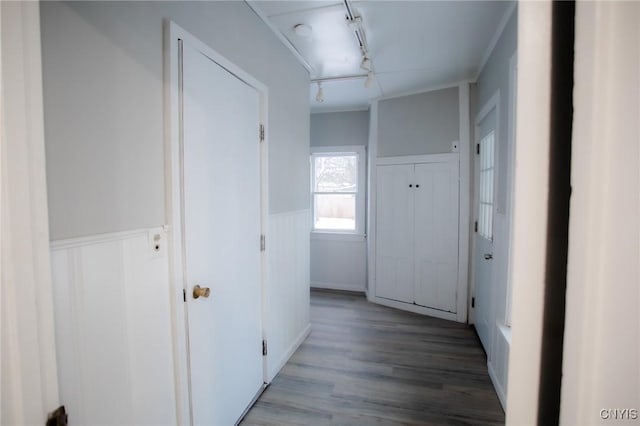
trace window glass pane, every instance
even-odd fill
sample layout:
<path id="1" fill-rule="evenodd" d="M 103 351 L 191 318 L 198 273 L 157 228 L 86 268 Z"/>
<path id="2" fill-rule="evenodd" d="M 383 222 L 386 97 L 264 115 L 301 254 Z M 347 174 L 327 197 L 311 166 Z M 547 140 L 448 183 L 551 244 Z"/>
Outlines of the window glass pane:
<path id="1" fill-rule="evenodd" d="M 480 202 L 486 202 L 487 200 L 487 181 L 485 175 L 486 177 L 486 171 L 481 171 L 480 174 L 480 181 L 481 189 L 480 198 Z"/>
<path id="2" fill-rule="evenodd" d="M 478 229 L 479 234 L 485 238 L 492 239 L 493 225 L 493 209 L 494 187 L 494 159 L 495 137 L 495 132 L 491 131 L 484 137 L 480 141 L 480 149 L 479 196 Z"/>
<path id="3" fill-rule="evenodd" d="M 356 226 L 355 215 L 356 199 L 355 194 L 314 194 L 314 229 L 321 230 L 345 230 L 356 231 Z"/>
<path id="4" fill-rule="evenodd" d="M 485 220 L 483 228 L 485 237 L 489 238 L 491 234 L 490 235 L 490 230 L 491 210 L 492 206 L 490 205 L 484 205 L 485 213 Z"/>
<path id="5" fill-rule="evenodd" d="M 344 155 L 342 156 L 318 156 L 314 157 L 314 172 L 315 192 L 357 192 L 357 155 Z"/>

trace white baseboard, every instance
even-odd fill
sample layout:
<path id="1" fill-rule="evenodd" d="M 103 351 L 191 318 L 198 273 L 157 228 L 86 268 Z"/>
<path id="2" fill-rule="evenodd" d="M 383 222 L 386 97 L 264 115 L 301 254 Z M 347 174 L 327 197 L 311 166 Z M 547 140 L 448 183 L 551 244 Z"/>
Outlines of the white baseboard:
<path id="1" fill-rule="evenodd" d="M 284 366 L 295 352 L 308 336 L 311 331 L 311 324 L 308 324 L 305 328 L 294 341 L 292 344 L 283 355 L 279 361 L 275 364 L 273 368 L 269 373 L 268 382 L 270 383 L 273 379 Z"/>
<path id="2" fill-rule="evenodd" d="M 365 289 L 365 294 L 368 302 L 372 303 L 376 303 L 374 295 L 374 292 L 368 289 Z"/>
<path id="3" fill-rule="evenodd" d="M 314 288 L 335 290 L 350 291 L 355 292 L 366 293 L 366 288 L 363 286 L 352 285 L 336 283 L 331 283 L 312 281 L 311 280 L 310 287 Z"/>
<path id="4" fill-rule="evenodd" d="M 433 317 L 453 321 L 459 322 L 456 313 L 442 311 L 417 305 L 412 304 L 379 297 L 375 297 L 373 302 L 382 305 L 398 309 L 416 313 Z"/>
<path id="5" fill-rule="evenodd" d="M 504 391 L 496 375 L 495 371 L 493 367 L 490 363 L 487 363 L 488 371 L 491 380 L 497 395 L 499 399 L 503 409 L 506 413 L 506 396 Z"/>

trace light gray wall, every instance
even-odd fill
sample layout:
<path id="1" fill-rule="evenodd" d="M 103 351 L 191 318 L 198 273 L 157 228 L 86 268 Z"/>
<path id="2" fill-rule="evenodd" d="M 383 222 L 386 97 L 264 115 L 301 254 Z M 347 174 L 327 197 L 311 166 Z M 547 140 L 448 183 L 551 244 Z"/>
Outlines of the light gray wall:
<path id="1" fill-rule="evenodd" d="M 369 121 L 369 111 L 353 111 L 351 112 L 317 113 L 311 115 L 310 132 L 310 142 L 311 146 L 317 146 L 368 145 Z"/>
<path id="2" fill-rule="evenodd" d="M 365 292 L 366 286 L 367 249 L 365 241 L 358 241 L 347 239 L 343 240 L 337 239 L 324 239 L 320 237 L 312 236 L 310 243 L 310 286 L 316 288 L 325 288 L 361 292 Z"/>
<path id="3" fill-rule="evenodd" d="M 378 157 L 446 153 L 451 152 L 451 143 L 459 140 L 459 108 L 458 87 L 445 89 L 380 101 L 378 109 Z"/>
<path id="4" fill-rule="evenodd" d="M 312 287 L 364 292 L 366 287 L 366 241 L 342 240 L 338 237 L 330 239 L 312 236 L 310 243 L 310 283 Z M 321 146 L 368 145 L 369 133 L 369 111 L 351 111 L 349 112 L 317 113 L 311 114 L 311 146 Z"/>
<path id="5" fill-rule="evenodd" d="M 499 139 L 498 144 L 497 205 L 498 213 L 506 213 L 506 194 L 507 188 L 506 169 L 509 152 L 508 140 L 509 96 L 509 62 L 517 47 L 517 13 L 514 12 L 511 17 L 482 71 L 479 76 L 476 87 L 475 111 L 472 119 L 475 123 L 475 116 L 490 99 L 496 91 L 500 90 Z"/>
<path id="6" fill-rule="evenodd" d="M 51 238 L 57 239 L 154 226 L 164 224 L 163 81 L 163 19 L 171 19 L 269 87 L 269 196 L 271 213 L 309 209 L 309 128 L 308 73 L 244 2 L 41 2 L 41 15 L 47 171 Z"/>

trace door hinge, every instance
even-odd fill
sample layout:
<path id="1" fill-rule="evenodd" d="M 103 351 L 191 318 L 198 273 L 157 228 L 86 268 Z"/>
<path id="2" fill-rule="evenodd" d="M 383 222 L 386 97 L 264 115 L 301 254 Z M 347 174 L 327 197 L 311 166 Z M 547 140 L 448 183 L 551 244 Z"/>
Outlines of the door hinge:
<path id="1" fill-rule="evenodd" d="M 260 238 L 260 251 L 262 252 L 266 250 L 266 239 L 265 235 L 261 235 Z"/>
<path id="2" fill-rule="evenodd" d="M 259 127 L 259 141 L 262 142 L 264 141 L 265 135 L 265 128 L 263 124 L 260 124 Z"/>
<path id="3" fill-rule="evenodd" d="M 480 152 L 480 145 L 478 142 L 476 145 L 476 152 L 479 156 Z"/>
<path id="4" fill-rule="evenodd" d="M 183 288 L 183 302 L 186 302 L 186 289 Z"/>
<path id="5" fill-rule="evenodd" d="M 478 223 L 476 220 L 474 223 L 474 232 L 478 232 Z"/>
<path id="6" fill-rule="evenodd" d="M 262 355 L 265 356 L 266 356 L 268 352 L 267 341 L 268 340 L 264 339 L 262 341 Z"/>
<path id="7" fill-rule="evenodd" d="M 473 309 L 475 306 L 475 297 L 472 297 L 471 306 Z"/>

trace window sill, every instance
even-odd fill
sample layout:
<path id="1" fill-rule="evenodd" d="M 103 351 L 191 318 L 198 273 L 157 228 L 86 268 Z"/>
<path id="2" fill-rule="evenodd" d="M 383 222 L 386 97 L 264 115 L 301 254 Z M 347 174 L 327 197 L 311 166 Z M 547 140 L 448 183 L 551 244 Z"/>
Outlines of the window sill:
<path id="1" fill-rule="evenodd" d="M 311 240 L 326 241 L 358 242 L 366 242 L 366 235 L 362 234 L 345 233 L 325 231 L 311 231 Z"/>

